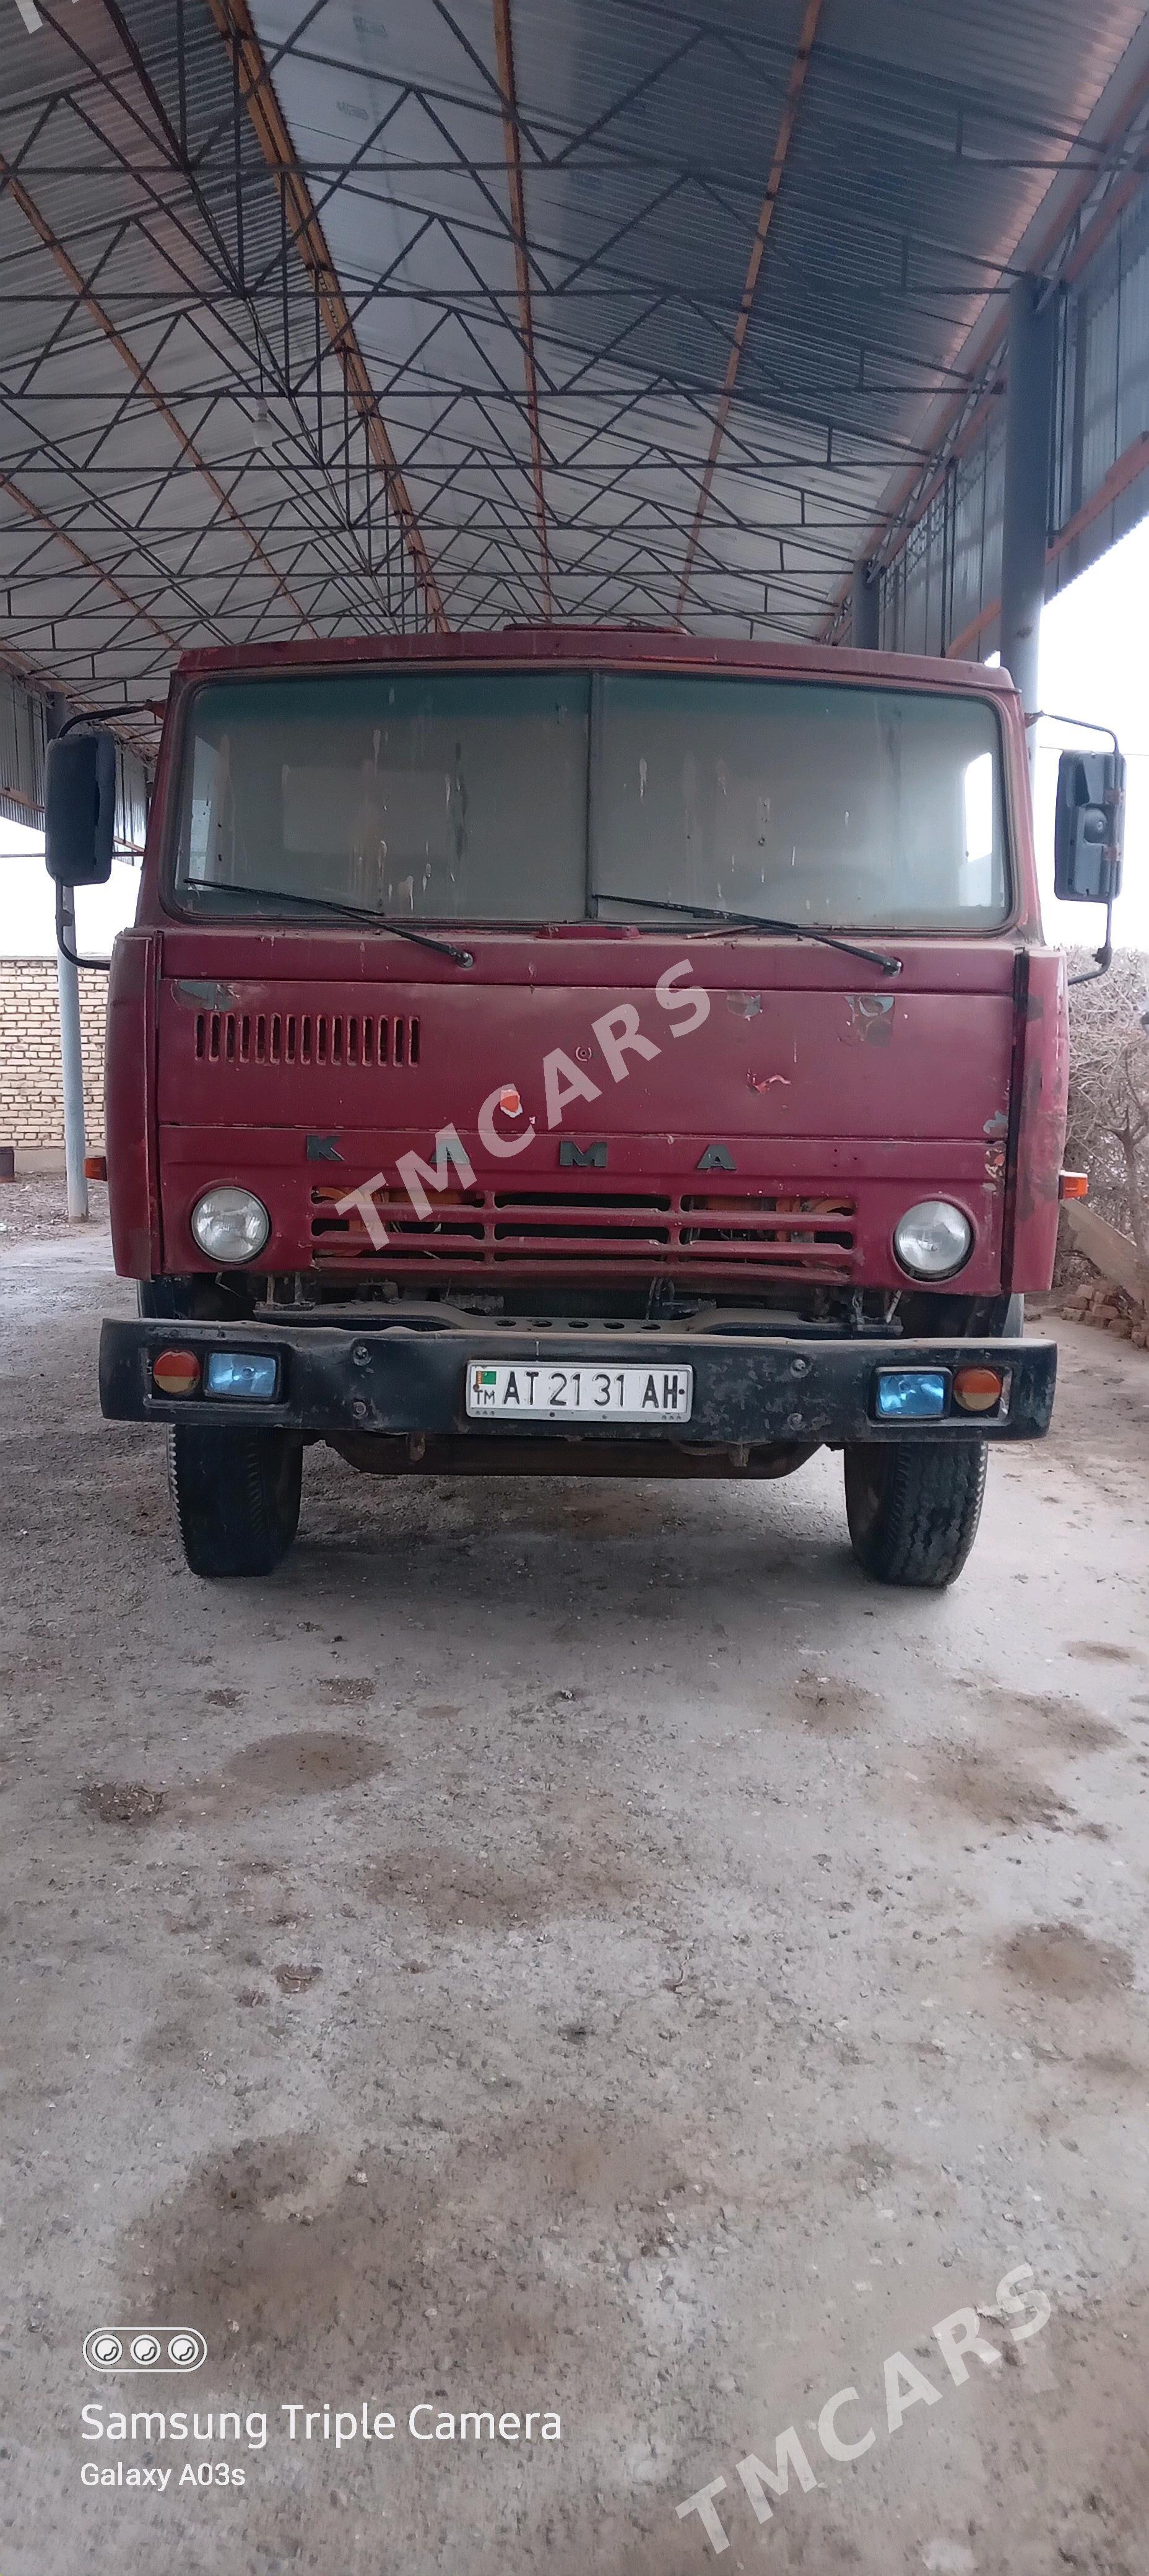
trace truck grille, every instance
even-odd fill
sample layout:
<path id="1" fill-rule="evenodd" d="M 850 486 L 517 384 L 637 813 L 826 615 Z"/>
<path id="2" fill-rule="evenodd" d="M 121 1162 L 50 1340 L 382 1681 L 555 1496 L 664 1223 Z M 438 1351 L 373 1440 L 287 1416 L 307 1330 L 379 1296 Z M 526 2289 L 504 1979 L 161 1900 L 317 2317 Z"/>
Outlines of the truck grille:
<path id="1" fill-rule="evenodd" d="M 420 1022 L 418 1017 L 329 1012 L 228 1012 L 201 1011 L 196 1014 L 194 1043 L 196 1059 L 209 1063 L 393 1066 L 416 1066 L 420 1060 Z"/>
<path id="2" fill-rule="evenodd" d="M 555 1271 L 648 1275 L 653 1271 L 727 1273 L 849 1283 L 854 1262 L 853 1201 L 783 1194 L 661 1195 L 599 1190 L 443 1191 L 429 1220 L 416 1217 L 404 1191 L 381 1187 L 373 1197 L 389 1239 L 384 1250 L 374 1248 L 358 1208 L 339 1214 L 336 1203 L 346 1192 L 345 1184 L 311 1189 L 311 1233 L 317 1265 L 346 1267 L 368 1262 L 393 1274 L 514 1270 L 521 1275 L 547 1275 Z"/>

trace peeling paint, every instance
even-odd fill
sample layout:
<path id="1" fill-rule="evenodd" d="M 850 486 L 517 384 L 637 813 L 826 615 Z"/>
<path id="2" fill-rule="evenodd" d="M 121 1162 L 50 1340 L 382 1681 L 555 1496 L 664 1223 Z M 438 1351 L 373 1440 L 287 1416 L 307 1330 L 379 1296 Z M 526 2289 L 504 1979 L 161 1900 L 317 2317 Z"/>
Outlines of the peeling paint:
<path id="1" fill-rule="evenodd" d="M 174 991 L 176 999 L 193 1007 L 223 1010 L 233 1005 L 237 998 L 237 989 L 234 985 L 221 982 L 183 980 L 175 982 Z"/>
<path id="2" fill-rule="evenodd" d="M 848 1044 L 887 1045 L 893 1036 L 894 997 L 875 993 L 843 995 L 847 1012 L 847 1025 L 840 1033 L 843 1042 Z"/>

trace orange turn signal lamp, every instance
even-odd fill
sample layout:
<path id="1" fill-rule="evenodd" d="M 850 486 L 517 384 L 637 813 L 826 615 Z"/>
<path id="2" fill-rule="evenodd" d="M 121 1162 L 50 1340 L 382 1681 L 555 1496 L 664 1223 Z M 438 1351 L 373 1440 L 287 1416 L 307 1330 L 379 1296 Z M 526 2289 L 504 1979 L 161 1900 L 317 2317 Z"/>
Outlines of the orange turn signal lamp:
<path id="1" fill-rule="evenodd" d="M 1086 1173 L 1062 1171 L 1059 1177 L 1059 1197 L 1062 1201 L 1071 1200 L 1082 1200 L 1088 1196 L 1089 1181 Z"/>
<path id="2" fill-rule="evenodd" d="M 193 1394 L 200 1383 L 201 1365 L 198 1356 L 188 1350 L 172 1349 L 158 1353 L 152 1364 L 152 1379 L 156 1390 L 166 1396 L 175 1397 Z"/>
<path id="3" fill-rule="evenodd" d="M 956 1370 L 953 1381 L 953 1395 L 955 1403 L 967 1412 L 984 1413 L 991 1411 L 1001 1402 L 1004 1389 L 1003 1372 L 984 1366 L 967 1366 Z"/>
<path id="4" fill-rule="evenodd" d="M 103 1181 L 107 1181 L 107 1165 L 106 1156 L 102 1154 L 85 1155 L 83 1167 L 85 1179 Z"/>

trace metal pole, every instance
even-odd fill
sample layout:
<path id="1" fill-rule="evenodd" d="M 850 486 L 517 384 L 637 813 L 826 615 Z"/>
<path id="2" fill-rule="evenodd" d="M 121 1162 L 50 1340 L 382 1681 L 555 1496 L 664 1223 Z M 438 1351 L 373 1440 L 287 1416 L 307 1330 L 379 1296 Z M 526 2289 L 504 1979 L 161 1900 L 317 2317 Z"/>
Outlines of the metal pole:
<path id="1" fill-rule="evenodd" d="M 1018 687 L 1027 717 L 1038 711 L 1038 674 L 1041 615 L 1044 603 L 1058 309 L 1056 296 L 1036 276 L 1017 278 L 1010 291 L 1008 377 L 1004 485 L 1000 646 L 1001 660 Z M 1031 726 L 1029 740 L 1031 770 L 1034 762 L 1036 728 Z"/>
<path id="2" fill-rule="evenodd" d="M 880 577 L 877 567 L 872 562 L 861 562 L 855 568 L 852 579 L 852 643 L 857 649 L 880 649 L 880 612 L 881 602 Z"/>
<path id="3" fill-rule="evenodd" d="M 88 1187 L 84 1167 L 86 1149 L 82 1041 L 77 966 L 57 947 L 57 961 L 68 1219 L 72 1222 L 87 1222 L 89 1215 Z M 75 952 L 76 941 L 73 889 L 63 888 L 58 918 L 67 945 Z M 53 739 L 67 715 L 67 702 L 55 695 L 49 700 L 46 730 L 48 739 Z"/>

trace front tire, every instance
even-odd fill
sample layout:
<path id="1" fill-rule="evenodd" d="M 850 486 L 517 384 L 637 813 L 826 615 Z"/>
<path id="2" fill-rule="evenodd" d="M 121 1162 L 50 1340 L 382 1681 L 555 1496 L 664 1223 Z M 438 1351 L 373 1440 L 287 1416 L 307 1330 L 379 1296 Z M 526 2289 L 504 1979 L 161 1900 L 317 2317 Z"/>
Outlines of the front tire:
<path id="1" fill-rule="evenodd" d="M 182 1424 L 170 1427 L 168 1457 L 169 1487 L 176 1524 L 190 1570 L 202 1578 L 267 1575 L 279 1564 L 297 1533 L 301 1492 L 302 1442 L 290 1433 L 276 1430 L 205 1430 Z"/>
<path id="2" fill-rule="evenodd" d="M 851 1545 L 856 1560 L 870 1578 L 904 1587 L 941 1589 L 954 1581 L 970 1552 L 980 1519 L 988 1453 L 984 1439 L 960 1438 L 948 1444 L 863 1443 L 847 1445 L 844 1453 L 845 1495 Z"/>

